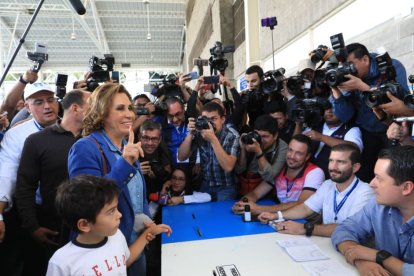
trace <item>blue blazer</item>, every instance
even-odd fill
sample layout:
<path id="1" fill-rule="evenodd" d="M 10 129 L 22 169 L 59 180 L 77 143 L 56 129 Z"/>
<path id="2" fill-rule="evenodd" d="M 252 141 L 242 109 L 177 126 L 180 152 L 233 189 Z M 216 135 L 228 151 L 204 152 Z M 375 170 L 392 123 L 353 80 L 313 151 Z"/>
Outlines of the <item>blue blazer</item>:
<path id="1" fill-rule="evenodd" d="M 121 221 L 119 227 L 129 243 L 134 224 L 135 217 L 127 184 L 133 178 L 135 174 L 141 172 L 131 165 L 123 158 L 117 159 L 107 144 L 101 131 L 96 131 L 87 136 L 77 141 L 72 147 L 69 153 L 68 162 L 68 170 L 70 178 L 79 175 L 92 175 L 99 176 L 115 180 L 120 190 L 118 208 L 122 215 Z M 144 213 L 149 216 L 148 203 L 146 197 L 146 187 L 144 177 L 142 177 L 143 181 Z M 104 161 L 96 143 L 91 138 L 95 139 L 99 144 L 106 158 L 107 174 L 104 176 Z M 139 164 L 137 161 L 136 165 L 139 169 Z"/>

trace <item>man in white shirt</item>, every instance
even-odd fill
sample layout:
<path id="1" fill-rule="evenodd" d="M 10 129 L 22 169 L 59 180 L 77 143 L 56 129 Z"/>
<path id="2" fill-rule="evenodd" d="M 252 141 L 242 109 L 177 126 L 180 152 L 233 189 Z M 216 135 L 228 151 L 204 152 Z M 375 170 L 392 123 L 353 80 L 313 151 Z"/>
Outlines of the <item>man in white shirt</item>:
<path id="1" fill-rule="evenodd" d="M 35 83 L 26 88 L 24 94 L 25 106 L 32 115 L 33 118 L 18 125 L 7 131 L 0 145 L 0 242 L 2 243 L 0 247 L 0 265 L 5 275 L 12 275 L 13 272 L 7 269 L 16 269 L 15 261 L 20 257 L 11 257 L 17 254 L 19 246 L 14 243 L 21 240 L 17 233 L 20 226 L 17 221 L 15 212 L 4 212 L 10 210 L 12 205 L 12 199 L 15 189 L 16 184 L 17 172 L 24 143 L 27 137 L 31 134 L 39 131 L 48 126 L 52 125 L 56 122 L 59 107 L 55 95 L 55 90 L 45 83 Z M 11 229 L 10 234 L 11 236 L 9 241 L 5 240 L 6 228 L 7 223 Z"/>
<path id="2" fill-rule="evenodd" d="M 363 208 L 368 201 L 373 198 L 374 193 L 367 183 L 363 182 L 354 175 L 360 169 L 360 152 L 358 148 L 350 144 L 340 144 L 333 147 L 329 159 L 329 171 L 331 179 L 325 181 L 319 189 L 308 199 L 304 203 L 295 206 L 282 212 L 274 213 L 264 212 L 259 215 L 260 222 L 269 223 L 269 221 L 282 218 L 287 219 L 302 219 L 316 213 L 322 213 L 323 217 L 323 224 L 319 225 L 315 225 L 310 222 L 303 224 L 288 220 L 276 224 L 277 230 L 282 233 L 295 234 L 305 234 L 308 236 L 314 235 L 330 237 L 337 224 L 340 223 Z"/>

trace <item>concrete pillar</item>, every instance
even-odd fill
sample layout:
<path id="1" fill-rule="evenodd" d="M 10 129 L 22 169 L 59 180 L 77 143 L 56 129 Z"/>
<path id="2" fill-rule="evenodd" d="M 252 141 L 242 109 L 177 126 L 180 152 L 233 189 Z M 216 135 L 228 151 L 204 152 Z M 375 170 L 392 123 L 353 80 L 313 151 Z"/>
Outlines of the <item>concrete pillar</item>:
<path id="1" fill-rule="evenodd" d="M 244 0 L 245 25 L 245 34 L 246 56 L 246 69 L 252 65 L 261 65 L 260 52 L 260 46 L 259 35 L 261 24 L 260 25 L 259 8 L 259 0 Z"/>

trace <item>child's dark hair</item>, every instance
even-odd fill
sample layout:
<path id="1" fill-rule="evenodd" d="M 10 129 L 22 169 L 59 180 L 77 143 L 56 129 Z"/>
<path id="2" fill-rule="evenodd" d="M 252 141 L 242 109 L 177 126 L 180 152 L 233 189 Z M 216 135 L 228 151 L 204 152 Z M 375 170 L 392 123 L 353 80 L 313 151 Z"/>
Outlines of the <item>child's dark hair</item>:
<path id="1" fill-rule="evenodd" d="M 55 202 L 58 214 L 59 214 L 65 224 L 72 230 L 79 233 L 79 230 L 77 224 L 80 219 L 85 219 L 95 224 L 96 218 L 105 205 L 111 203 L 119 194 L 119 190 L 114 180 L 90 175 L 80 175 L 64 182 L 58 187 Z"/>

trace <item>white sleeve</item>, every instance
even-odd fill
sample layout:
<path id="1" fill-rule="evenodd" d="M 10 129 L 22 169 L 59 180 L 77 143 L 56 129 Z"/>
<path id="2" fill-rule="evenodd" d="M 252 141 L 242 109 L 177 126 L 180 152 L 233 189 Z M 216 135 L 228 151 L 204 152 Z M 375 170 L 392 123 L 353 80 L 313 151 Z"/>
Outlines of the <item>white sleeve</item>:
<path id="1" fill-rule="evenodd" d="M 353 127 L 345 134 L 344 139 L 346 141 L 352 142 L 356 144 L 362 153 L 363 149 L 362 135 L 360 130 L 359 127 Z"/>
<path id="2" fill-rule="evenodd" d="M 47 269 L 46 276 L 65 276 L 69 275 L 69 271 L 65 271 L 65 269 L 57 264 L 53 262 L 52 263 L 52 259 L 51 261 L 49 261 L 48 267 Z"/>
<path id="3" fill-rule="evenodd" d="M 1 144 L 0 157 L 0 201 L 8 202 L 9 204 L 8 208 L 11 208 L 12 199 L 15 189 L 17 173 L 18 166 L 21 153 L 21 147 L 24 145 L 19 146 L 20 141 L 19 141 L 18 137 L 12 137 L 14 133 L 12 130 L 9 130 L 4 137 Z"/>
<path id="4" fill-rule="evenodd" d="M 358 212 L 374 197 L 375 197 L 375 194 L 373 190 L 369 185 L 368 183 L 362 182 L 359 184 L 360 188 L 354 192 L 357 192 L 358 196 L 354 202 L 353 201 L 351 212 L 349 215 L 350 216 Z"/>
<path id="5" fill-rule="evenodd" d="M 185 204 L 192 203 L 202 203 L 211 201 L 211 195 L 207 193 L 195 192 L 194 191 L 192 195 L 185 195 L 184 198 L 184 202 Z"/>
<path id="6" fill-rule="evenodd" d="M 332 182 L 328 180 L 323 183 L 319 189 L 304 202 L 305 205 L 315 212 L 320 214 L 322 212 L 323 206 L 324 198 L 328 192 L 329 188 L 329 187 L 332 183 Z"/>
<path id="7" fill-rule="evenodd" d="M 322 184 L 324 182 L 325 178 L 324 172 L 318 167 L 308 172 L 305 178 L 305 180 L 303 188 L 312 188 L 317 190 Z"/>

